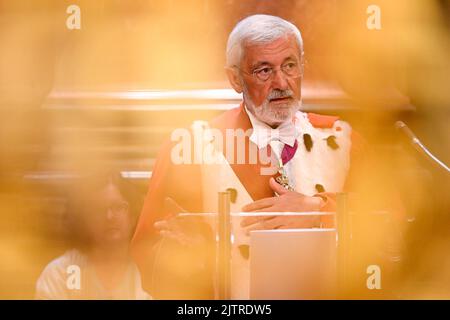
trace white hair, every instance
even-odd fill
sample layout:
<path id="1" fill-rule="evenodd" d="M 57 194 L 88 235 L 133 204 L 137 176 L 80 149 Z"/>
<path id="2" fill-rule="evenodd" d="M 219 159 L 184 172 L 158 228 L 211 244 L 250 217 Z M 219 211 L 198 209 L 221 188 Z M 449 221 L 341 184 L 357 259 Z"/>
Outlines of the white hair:
<path id="1" fill-rule="evenodd" d="M 300 58 L 303 59 L 303 41 L 299 29 L 293 24 L 279 17 L 269 15 L 257 14 L 245 18 L 236 25 L 230 34 L 228 39 L 226 53 L 226 67 L 238 66 L 242 55 L 243 48 L 245 44 L 261 44 L 270 43 L 286 35 L 294 35 L 300 52 Z"/>

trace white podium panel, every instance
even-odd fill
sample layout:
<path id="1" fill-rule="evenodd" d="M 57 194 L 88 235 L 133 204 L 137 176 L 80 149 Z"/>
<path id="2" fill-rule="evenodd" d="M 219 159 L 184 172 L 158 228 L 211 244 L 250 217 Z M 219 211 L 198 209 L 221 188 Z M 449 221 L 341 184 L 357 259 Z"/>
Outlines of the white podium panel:
<path id="1" fill-rule="evenodd" d="M 250 299 L 330 299 L 335 298 L 337 279 L 336 261 L 337 251 L 336 233 L 335 229 L 287 229 L 283 230 L 275 230 L 255 231 L 251 233 L 250 242 Z"/>

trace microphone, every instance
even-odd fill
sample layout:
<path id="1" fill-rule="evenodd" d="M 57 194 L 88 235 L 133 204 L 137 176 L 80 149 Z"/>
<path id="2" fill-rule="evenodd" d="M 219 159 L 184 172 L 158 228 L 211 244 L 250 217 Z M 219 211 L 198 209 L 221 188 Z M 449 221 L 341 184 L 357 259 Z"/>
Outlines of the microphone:
<path id="1" fill-rule="evenodd" d="M 436 165 L 443 169 L 448 173 L 450 173 L 450 168 L 431 153 L 421 142 L 408 126 L 402 121 L 397 121 L 395 124 L 396 129 L 403 133 L 408 138 L 410 142 L 416 150 Z"/>

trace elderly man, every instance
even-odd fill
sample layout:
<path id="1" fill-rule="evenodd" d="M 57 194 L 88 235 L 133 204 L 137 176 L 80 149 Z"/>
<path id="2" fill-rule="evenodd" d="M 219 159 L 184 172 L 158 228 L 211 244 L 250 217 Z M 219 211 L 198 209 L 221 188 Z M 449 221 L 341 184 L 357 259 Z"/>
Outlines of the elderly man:
<path id="1" fill-rule="evenodd" d="M 209 166 L 204 163 L 173 163 L 171 156 L 175 143 L 171 140 L 164 145 L 155 166 L 144 208 L 132 243 L 134 255 L 143 277 L 144 286 L 155 298 L 213 298 L 211 247 L 203 240 L 211 236 L 211 230 L 193 219 L 177 217 L 178 212 L 217 212 L 217 191 L 232 190 L 232 212 L 310 212 L 335 210 L 335 193 L 348 189 L 354 164 L 362 146 L 348 124 L 334 117 L 301 112 L 301 85 L 303 73 L 303 44 L 300 32 L 294 25 L 280 18 L 267 15 L 255 15 L 246 18 L 236 25 L 228 38 L 226 71 L 232 88 L 243 95 L 243 101 L 240 106 L 224 113 L 209 123 L 191 127 L 193 135 L 200 130 L 203 137 L 206 131 L 213 129 L 222 133 L 226 145 L 227 131 L 241 129 L 251 134 L 245 136 L 244 144 L 239 142 L 236 134 L 232 136 L 235 152 L 244 151 L 245 161 L 237 161 L 233 156 Z M 244 232 L 259 229 L 298 228 L 318 227 L 331 222 L 317 217 L 304 217 L 250 214 L 239 223 Z M 260 152 L 257 161 L 250 161 L 251 151 L 256 149 L 271 158 L 269 167 L 263 160 Z M 275 170 L 263 170 L 276 164 Z M 214 156 L 225 158 L 220 152 Z"/>

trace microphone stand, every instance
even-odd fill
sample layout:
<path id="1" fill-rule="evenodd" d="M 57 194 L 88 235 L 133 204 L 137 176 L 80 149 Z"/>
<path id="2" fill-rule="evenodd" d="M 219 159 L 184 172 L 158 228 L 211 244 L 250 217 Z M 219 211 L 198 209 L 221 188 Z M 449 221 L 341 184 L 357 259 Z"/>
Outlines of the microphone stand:
<path id="1" fill-rule="evenodd" d="M 227 300 L 231 299 L 231 231 L 230 208 L 230 191 L 219 192 L 218 202 L 217 237 L 218 235 L 217 250 L 217 269 L 216 267 L 217 275 L 217 286 L 216 295 L 219 300 Z"/>
<path id="2" fill-rule="evenodd" d="M 415 149 L 424 156 L 435 165 L 448 173 L 450 173 L 450 168 L 430 152 L 421 142 L 417 137 L 405 123 L 401 121 L 397 121 L 395 124 L 396 129 L 400 131 L 405 135 L 406 135 Z"/>

